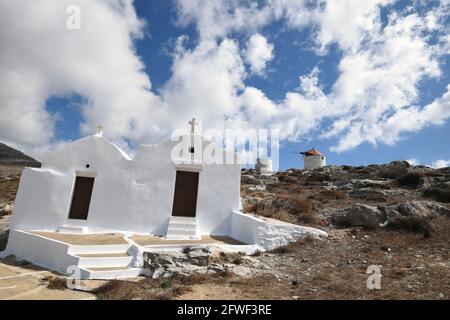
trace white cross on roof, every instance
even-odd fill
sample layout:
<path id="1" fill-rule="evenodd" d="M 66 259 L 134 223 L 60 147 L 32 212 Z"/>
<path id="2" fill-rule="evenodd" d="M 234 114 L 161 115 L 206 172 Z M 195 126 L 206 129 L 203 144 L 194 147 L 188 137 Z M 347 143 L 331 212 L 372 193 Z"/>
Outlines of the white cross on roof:
<path id="1" fill-rule="evenodd" d="M 197 127 L 198 123 L 195 118 L 191 118 L 193 119 L 187 123 L 191 126 L 191 132 L 189 133 L 194 134 L 195 134 L 195 127 L 196 125 Z"/>
<path id="2" fill-rule="evenodd" d="M 103 134 L 103 126 L 100 124 L 97 125 L 97 130 L 96 134 L 100 136 L 104 135 Z"/>

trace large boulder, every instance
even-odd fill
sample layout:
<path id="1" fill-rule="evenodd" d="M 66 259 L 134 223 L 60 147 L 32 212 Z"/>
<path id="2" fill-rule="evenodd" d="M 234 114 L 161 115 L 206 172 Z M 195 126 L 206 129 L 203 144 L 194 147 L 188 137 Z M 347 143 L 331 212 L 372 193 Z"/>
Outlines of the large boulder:
<path id="1" fill-rule="evenodd" d="M 381 226 L 389 230 L 400 231 L 411 233 L 417 233 L 422 235 L 427 238 L 431 236 L 434 231 L 428 220 L 422 217 L 414 216 L 396 216 L 398 217 L 393 217 L 388 220 Z"/>
<path id="2" fill-rule="evenodd" d="M 438 216 L 445 216 L 450 217 L 450 209 L 444 206 L 434 202 L 428 201 L 422 201 L 414 200 L 412 201 L 406 201 L 398 204 L 387 206 L 380 205 L 378 209 L 384 214 L 385 220 L 400 216 L 415 217 L 426 218 Z"/>
<path id="3" fill-rule="evenodd" d="M 410 201 L 408 202 L 403 202 L 397 206 L 397 211 L 403 216 L 414 216 L 421 217 L 425 218 L 433 216 L 445 216 L 450 217 L 450 210 L 443 206 L 433 202 L 429 201 Z"/>
<path id="4" fill-rule="evenodd" d="M 331 221 L 336 225 L 342 227 L 362 227 L 368 229 L 373 229 L 379 226 L 380 223 L 384 222 L 384 214 L 376 207 L 371 206 L 363 204 L 355 204 L 353 206 L 335 211 L 331 217 Z"/>
<path id="5" fill-rule="evenodd" d="M 226 253 L 216 250 L 210 250 L 204 247 L 186 247 L 182 252 L 174 251 L 144 252 L 144 266 L 146 270 L 146 274 L 154 279 L 162 277 L 170 277 L 176 275 L 180 275 L 185 276 L 195 274 L 203 274 L 220 273 L 228 271 L 240 276 L 253 276 L 257 264 L 253 258 L 246 256 L 240 253 Z"/>
<path id="6" fill-rule="evenodd" d="M 378 178 L 397 179 L 405 175 L 409 172 L 409 168 L 412 166 L 406 161 L 394 161 L 386 165 L 381 166 L 381 168 L 373 173 L 372 174 L 373 177 Z"/>

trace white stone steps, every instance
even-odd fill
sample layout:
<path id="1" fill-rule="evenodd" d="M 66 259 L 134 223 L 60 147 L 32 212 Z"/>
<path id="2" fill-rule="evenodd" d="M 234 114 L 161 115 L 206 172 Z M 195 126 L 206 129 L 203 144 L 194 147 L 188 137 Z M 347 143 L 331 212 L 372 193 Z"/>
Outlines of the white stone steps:
<path id="1" fill-rule="evenodd" d="M 132 261 L 133 257 L 126 255 L 122 255 L 116 254 L 111 256 L 103 255 L 91 255 L 86 258 L 86 255 L 82 256 L 78 256 L 79 258 L 78 267 L 85 267 L 89 268 L 90 267 L 109 268 L 114 267 L 127 267 Z"/>
<path id="2" fill-rule="evenodd" d="M 133 278 L 139 276 L 142 272 L 142 268 L 118 267 L 91 267 L 87 268 L 82 266 L 80 269 L 83 278 L 88 279 L 114 279 Z"/>
<path id="3" fill-rule="evenodd" d="M 167 233 L 171 235 L 183 235 L 192 236 L 196 236 L 196 229 L 190 229 L 173 227 L 169 227 L 168 231 Z"/>
<path id="4" fill-rule="evenodd" d="M 198 239 L 197 230 L 197 219 L 194 217 L 184 217 L 172 216 L 169 221 L 169 223 L 165 239 Z"/>
<path id="5" fill-rule="evenodd" d="M 82 234 L 87 232 L 88 228 L 83 226 L 78 226 L 66 225 L 62 225 L 58 230 L 58 232 L 64 233 L 75 234 Z"/>
<path id="6" fill-rule="evenodd" d="M 169 224 L 169 228 L 176 229 L 183 229 L 196 231 L 196 224 L 194 223 L 177 223 L 179 222 L 173 223 L 172 222 Z"/>
<path id="7" fill-rule="evenodd" d="M 188 240 L 193 239 L 198 239 L 197 230 L 197 219 L 194 217 L 170 217 L 169 224 L 166 235 L 166 239 L 177 239 L 181 240 L 186 239 Z"/>
<path id="8" fill-rule="evenodd" d="M 171 216 L 170 218 L 170 222 L 188 223 L 197 223 L 197 219 L 194 217 L 187 217 L 175 216 Z"/>
<path id="9" fill-rule="evenodd" d="M 69 254 L 77 255 L 82 254 L 113 254 L 126 253 L 132 245 L 129 244 L 115 244 L 111 245 L 70 245 L 68 251 Z"/>

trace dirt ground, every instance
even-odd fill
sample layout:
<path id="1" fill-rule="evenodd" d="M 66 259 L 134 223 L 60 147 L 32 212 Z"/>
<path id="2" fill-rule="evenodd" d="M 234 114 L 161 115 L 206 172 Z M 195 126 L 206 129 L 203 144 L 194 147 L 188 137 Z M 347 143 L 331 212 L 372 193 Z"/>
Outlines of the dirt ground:
<path id="1" fill-rule="evenodd" d="M 0 300 L 86 300 L 97 299 L 94 294 L 86 292 L 71 290 L 66 288 L 50 289 L 48 279 L 51 277 L 59 278 L 59 276 L 43 268 L 37 267 L 27 263 L 22 264 L 5 259 L 0 259 Z"/>
<path id="2" fill-rule="evenodd" d="M 172 279 L 156 280 L 145 279 L 133 284 L 123 281 L 116 281 L 101 290 L 98 294 L 101 299 L 234 299 L 365 299 L 450 299 L 450 242 L 450 225 L 446 218 L 436 218 L 433 224 L 438 232 L 433 238 L 425 238 L 417 235 L 380 231 L 368 231 L 356 229 L 330 230 L 330 239 L 301 241 L 271 253 L 264 253 L 256 257 L 262 264 L 261 274 L 250 278 L 243 278 L 232 275 L 176 277 Z M 370 265 L 380 266 L 381 276 L 380 289 L 367 289 L 367 279 L 372 274 L 367 274 L 367 270 Z"/>

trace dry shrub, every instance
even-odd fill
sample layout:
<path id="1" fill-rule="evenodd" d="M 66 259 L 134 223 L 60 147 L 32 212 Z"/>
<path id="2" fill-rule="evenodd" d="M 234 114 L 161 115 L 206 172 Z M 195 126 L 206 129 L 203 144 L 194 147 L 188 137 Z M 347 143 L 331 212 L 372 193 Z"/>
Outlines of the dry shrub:
<path id="1" fill-rule="evenodd" d="M 242 264 L 244 260 L 242 260 L 244 259 L 240 256 L 237 257 L 232 260 L 232 263 L 238 265 Z"/>
<path id="2" fill-rule="evenodd" d="M 247 213 L 253 213 L 257 211 L 257 204 L 249 204 L 251 205 L 246 205 L 243 209 L 244 212 Z"/>
<path id="3" fill-rule="evenodd" d="M 243 263 L 244 262 L 243 255 L 244 257 L 244 253 L 240 252 L 234 253 L 235 252 L 230 253 L 220 252 L 219 257 L 219 261 L 222 262 L 226 262 L 235 264 L 239 265 Z"/>
<path id="4" fill-rule="evenodd" d="M 425 197 L 429 197 L 433 198 L 437 201 L 446 203 L 450 203 L 450 191 L 448 188 L 447 190 L 439 188 L 433 187 L 435 188 L 428 188 L 424 190 L 423 194 Z"/>
<path id="5" fill-rule="evenodd" d="M 175 281 L 183 285 L 191 285 L 204 283 L 210 280 L 211 279 L 211 275 L 205 274 L 191 274 L 193 275 L 185 276 L 177 275 L 172 278 Z"/>
<path id="6" fill-rule="evenodd" d="M 20 176 L 14 176 L 10 178 L 12 179 L 5 179 L 0 181 L 0 202 L 10 202 L 15 200 L 16 194 L 16 193 L 18 189 L 20 178 Z"/>
<path id="7" fill-rule="evenodd" d="M 94 293 L 98 295 L 99 298 L 107 300 L 130 300 L 138 297 L 142 297 L 142 286 L 135 282 L 126 281 L 122 280 L 111 280 L 94 291 Z"/>
<path id="8" fill-rule="evenodd" d="M 309 200 L 297 195 L 283 194 L 283 195 L 272 197 L 259 202 L 256 208 L 255 212 L 262 216 L 276 219 L 292 223 L 320 224 L 315 214 L 312 209 L 312 206 Z"/>
<path id="9" fill-rule="evenodd" d="M 423 176 L 421 173 L 415 172 L 411 172 L 404 175 L 397 179 L 397 181 L 400 186 L 404 186 L 414 188 L 416 188 L 423 183 Z"/>
<path id="10" fill-rule="evenodd" d="M 47 287 L 48 289 L 57 290 L 63 290 L 67 288 L 67 281 L 65 278 L 53 276 L 48 276 L 41 279 L 45 282 L 47 282 Z"/>
<path id="11" fill-rule="evenodd" d="M 161 282 L 160 287 L 164 289 L 167 289 L 172 287 L 172 284 L 170 280 L 165 280 Z"/>
<path id="12" fill-rule="evenodd" d="M 0 251 L 4 251 L 6 248 L 8 240 L 9 234 L 9 230 L 7 230 L 7 231 L 1 234 L 0 235 Z"/>
<path id="13" fill-rule="evenodd" d="M 311 195 L 307 198 L 320 201 L 333 200 L 340 200 L 347 199 L 348 195 L 344 192 L 334 190 L 330 190 L 324 189 L 326 190 L 321 190 L 319 193 Z"/>
<path id="14" fill-rule="evenodd" d="M 309 236 L 306 236 L 294 242 L 290 243 L 284 246 L 279 247 L 271 251 L 273 253 L 277 253 L 281 254 L 292 253 L 299 251 L 299 249 L 305 245 L 305 244 L 310 243 L 314 241 L 314 238 L 313 238 Z"/>
<path id="15" fill-rule="evenodd" d="M 193 291 L 193 289 L 191 287 L 187 286 L 180 286 L 173 288 L 171 291 L 172 296 L 177 297 Z"/>
<path id="16" fill-rule="evenodd" d="M 230 278 L 234 276 L 234 275 L 230 270 L 226 270 L 222 272 L 219 275 L 220 277 L 225 278 Z"/>
<path id="17" fill-rule="evenodd" d="M 255 252 L 250 255 L 251 256 L 255 256 L 253 257 L 260 256 L 262 252 L 260 252 L 262 251 L 258 249 L 258 250 L 255 251 Z"/>
<path id="18" fill-rule="evenodd" d="M 278 178 L 280 182 L 288 183 L 290 184 L 294 184 L 298 182 L 297 178 L 287 175 L 280 175 Z"/>
<path id="19" fill-rule="evenodd" d="M 434 232 L 433 228 L 425 218 L 413 216 L 400 216 L 389 219 L 385 229 L 391 230 L 422 234 L 425 238 L 429 238 Z"/>

